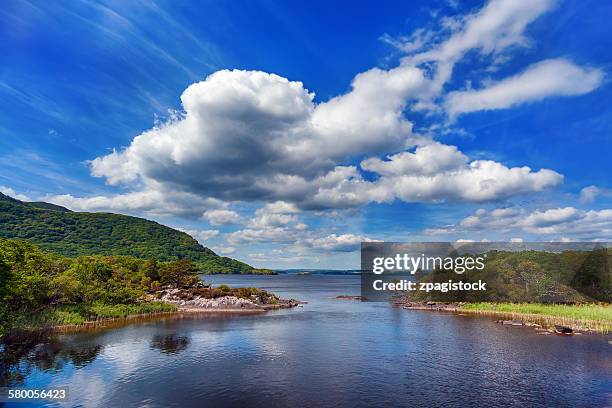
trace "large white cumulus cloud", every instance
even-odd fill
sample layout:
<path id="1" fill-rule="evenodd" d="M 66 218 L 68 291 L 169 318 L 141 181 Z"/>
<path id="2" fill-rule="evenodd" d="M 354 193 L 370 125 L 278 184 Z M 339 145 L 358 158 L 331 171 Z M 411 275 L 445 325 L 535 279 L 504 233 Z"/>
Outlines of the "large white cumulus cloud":
<path id="1" fill-rule="evenodd" d="M 137 136 L 127 149 L 91 160 L 92 175 L 106 178 L 111 185 L 141 181 L 146 187 L 159 182 L 170 188 L 226 200 L 286 200 L 308 207 L 308 199 L 322 189 L 336 186 L 354 172 L 346 167 L 337 167 L 336 163 L 367 152 L 373 154 L 400 150 L 408 146 L 412 124 L 403 118 L 402 114 L 407 102 L 423 83 L 421 71 L 415 68 L 400 67 L 389 71 L 374 69 L 356 76 L 351 92 L 317 105 L 313 103 L 314 94 L 305 89 L 302 83 L 290 81 L 277 75 L 257 71 L 225 70 L 214 73 L 204 80 L 187 88 L 181 98 L 184 111 L 183 116 Z"/>
<path id="2" fill-rule="evenodd" d="M 181 97 L 184 115 L 136 137 L 126 149 L 92 160 L 92 175 L 106 178 L 109 184 L 140 183 L 146 187 L 163 185 L 167 189 L 228 201 L 282 201 L 294 203 L 303 208 L 329 208 L 357 206 L 372 202 L 389 202 L 397 198 L 408 201 L 433 201 L 456 200 L 474 201 L 493 200 L 524 192 L 535 191 L 558 184 L 562 176 L 549 170 L 532 171 L 527 167 L 509 168 L 497 162 L 471 161 L 455 147 L 413 137 L 410 123 L 402 116 L 407 102 L 417 95 L 425 80 L 419 68 L 401 66 L 388 71 L 373 69 L 357 76 L 349 93 L 319 104 L 312 103 L 314 96 L 300 82 L 293 82 L 279 76 L 258 71 L 220 71 L 189 87 Z M 384 161 L 375 156 L 361 162 L 361 168 L 379 175 L 377 180 L 366 181 L 359 166 L 338 164 L 366 154 L 377 155 L 388 151 L 397 152 Z M 406 149 L 417 144 L 416 150 Z"/>

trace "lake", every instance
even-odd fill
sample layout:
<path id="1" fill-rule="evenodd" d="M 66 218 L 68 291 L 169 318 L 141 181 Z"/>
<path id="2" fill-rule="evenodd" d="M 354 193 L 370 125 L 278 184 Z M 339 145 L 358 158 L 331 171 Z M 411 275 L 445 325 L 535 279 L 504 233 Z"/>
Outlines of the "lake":
<path id="1" fill-rule="evenodd" d="M 359 295 L 360 283 L 358 275 L 325 275 L 231 276 L 217 275 L 204 277 L 215 284 L 261 287 L 287 298 L 296 298 L 309 303 L 300 307 L 254 315 L 201 317 L 153 320 L 111 329 L 59 336 L 53 341 L 29 350 L 29 357 L 20 361 L 24 387 L 68 386 L 70 391 L 69 406 L 105 407 L 118 406 L 169 407 L 277 406 L 306 407 L 404 406 L 408 407 L 453 406 L 520 407 L 531 406 L 604 407 L 612 404 L 612 335 L 542 336 L 528 328 L 498 325 L 490 318 L 459 316 L 450 314 L 396 309 L 385 303 L 371 303 L 334 299 L 338 295 Z M 19 403 L 12 406 L 25 407 L 29 404 Z"/>

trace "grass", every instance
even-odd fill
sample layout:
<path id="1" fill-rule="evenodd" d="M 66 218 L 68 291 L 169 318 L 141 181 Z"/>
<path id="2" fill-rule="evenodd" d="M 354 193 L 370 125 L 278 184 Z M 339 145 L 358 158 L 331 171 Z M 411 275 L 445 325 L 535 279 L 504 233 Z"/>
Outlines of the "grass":
<path id="1" fill-rule="evenodd" d="M 124 318 L 135 315 L 168 312 L 172 312 L 177 310 L 176 306 L 159 302 L 144 302 L 132 304 L 116 304 L 112 305 L 104 304 L 80 305 L 65 305 L 53 307 L 48 307 L 37 313 L 29 316 L 23 316 L 18 319 L 15 326 L 18 329 L 23 329 L 42 328 L 65 325 L 81 325 L 88 321 L 93 321 L 117 318 Z"/>
<path id="2" fill-rule="evenodd" d="M 578 328 L 587 329 L 604 332 L 608 332 L 612 331 L 612 305 L 608 304 L 593 304 L 571 305 L 528 303 L 469 303 L 461 306 L 461 310 L 472 311 L 477 313 L 506 314 L 513 317 L 520 317 L 550 326 L 556 324 L 560 324 Z"/>

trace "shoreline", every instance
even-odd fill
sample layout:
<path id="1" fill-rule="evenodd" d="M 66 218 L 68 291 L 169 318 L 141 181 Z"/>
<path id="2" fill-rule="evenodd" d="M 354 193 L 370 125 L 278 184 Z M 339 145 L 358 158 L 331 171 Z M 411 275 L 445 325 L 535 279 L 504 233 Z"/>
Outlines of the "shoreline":
<path id="1" fill-rule="evenodd" d="M 159 312 L 143 314 L 138 314 L 117 318 L 110 318 L 84 322 L 83 324 L 62 325 L 52 326 L 48 328 L 44 328 L 41 330 L 47 330 L 51 333 L 72 333 L 86 331 L 89 329 L 98 329 L 119 327 L 130 322 L 147 321 L 153 321 L 166 318 L 175 319 L 181 319 L 188 316 L 194 316 L 199 314 L 206 315 L 212 315 L 217 314 L 226 316 L 237 315 L 255 315 L 262 314 L 268 311 L 264 309 L 236 309 L 226 308 L 220 309 L 190 308 L 180 308 L 175 311 L 167 312 Z"/>
<path id="2" fill-rule="evenodd" d="M 154 321 L 164 319 L 180 319 L 200 315 L 207 315 L 213 317 L 216 313 L 220 316 L 226 316 L 239 315 L 243 316 L 250 315 L 260 315 L 272 310 L 278 310 L 283 307 L 275 308 L 209 308 L 178 308 L 176 311 L 144 313 L 129 315 L 124 317 L 106 318 L 88 321 L 78 324 L 72 324 L 56 325 L 41 327 L 36 327 L 20 328 L 8 333 L 0 340 L 3 341 L 14 338 L 19 338 L 25 335 L 38 334 L 69 334 L 83 332 L 90 330 L 109 329 L 118 327 L 135 322 L 143 322 Z"/>
<path id="3" fill-rule="evenodd" d="M 260 289 L 252 288 L 214 288 L 199 286 L 195 286 L 185 289 L 166 289 L 147 295 L 139 305 L 144 305 L 158 303 L 163 307 L 150 311 L 134 311 L 121 316 L 104 316 L 104 313 L 99 314 L 92 320 L 63 324 L 55 324 L 50 321 L 15 326 L 0 338 L 0 343 L 12 339 L 18 339 L 28 335 L 73 333 L 105 328 L 117 327 L 133 322 L 146 321 L 166 318 L 179 319 L 189 316 L 202 315 L 212 316 L 255 315 L 274 310 L 289 309 L 305 303 L 294 299 L 284 299 Z M 123 305 L 103 305 L 103 307 L 115 308 Z"/>
<path id="4" fill-rule="evenodd" d="M 396 307 L 400 307 L 407 310 L 414 310 L 452 313 L 459 316 L 466 315 L 488 317 L 497 317 L 501 319 L 495 322 L 513 326 L 523 326 L 532 327 L 539 331 L 560 334 L 554 330 L 556 326 L 569 328 L 574 334 L 587 333 L 601 334 L 605 335 L 612 332 L 612 322 L 605 323 L 595 320 L 532 313 L 504 311 L 487 309 L 475 309 L 463 308 L 461 304 L 454 303 L 432 302 L 391 302 Z"/>

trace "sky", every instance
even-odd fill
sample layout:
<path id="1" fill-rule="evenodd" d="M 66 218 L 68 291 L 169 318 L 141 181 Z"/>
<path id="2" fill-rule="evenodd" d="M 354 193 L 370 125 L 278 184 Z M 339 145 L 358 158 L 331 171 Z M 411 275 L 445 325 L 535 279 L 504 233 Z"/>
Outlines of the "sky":
<path id="1" fill-rule="evenodd" d="M 609 26 L 612 3 L 597 1 L 514 0 L 470 1 L 191 1 L 83 1 L 37 2 L 7 0 L 0 7 L 0 191 L 24 201 L 44 200 L 78 211 L 105 211 L 144 217 L 184 231 L 218 253 L 264 268 L 358 268 L 360 241 L 444 241 L 475 240 L 574 241 L 612 240 L 612 84 L 612 37 Z"/>

